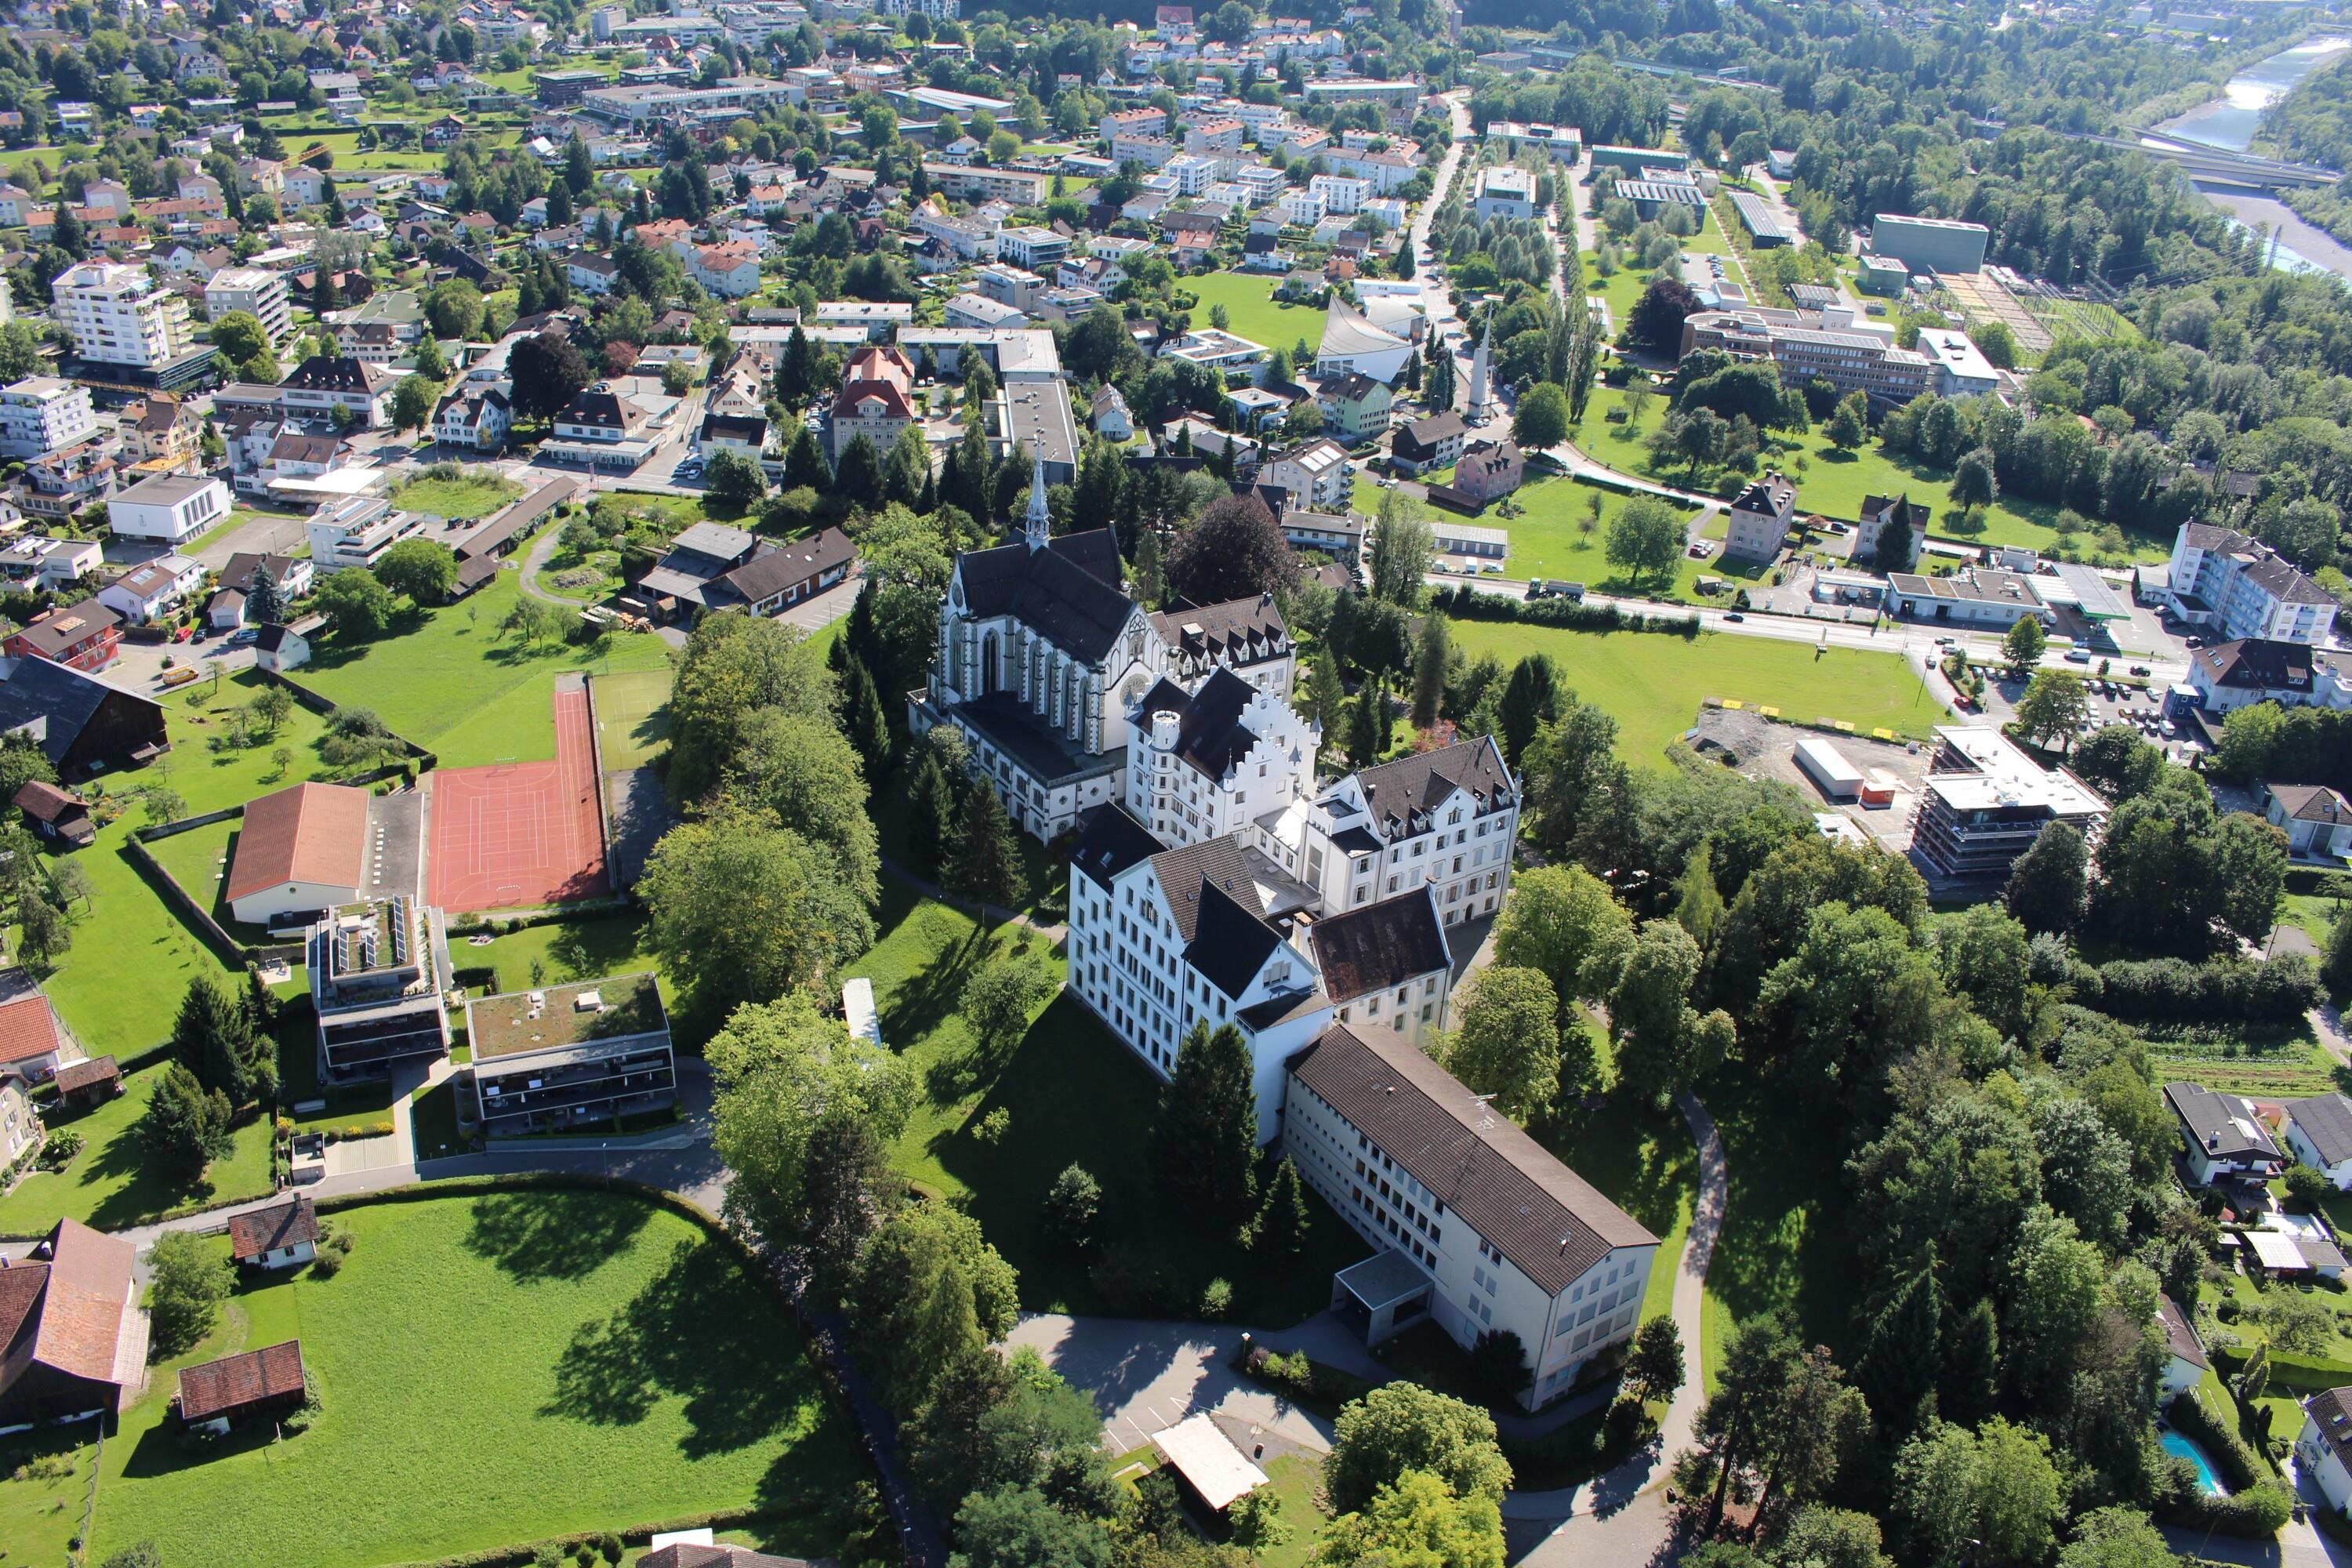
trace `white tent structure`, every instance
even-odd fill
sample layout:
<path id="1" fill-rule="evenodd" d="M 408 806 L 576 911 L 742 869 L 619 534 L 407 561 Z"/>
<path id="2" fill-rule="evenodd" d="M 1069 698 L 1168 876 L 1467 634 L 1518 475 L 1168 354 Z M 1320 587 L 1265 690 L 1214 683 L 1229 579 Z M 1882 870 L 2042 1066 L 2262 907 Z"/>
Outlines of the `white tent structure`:
<path id="1" fill-rule="evenodd" d="M 1363 314 L 1335 298 L 1328 307 L 1326 325 L 1313 371 L 1318 378 L 1335 377 L 1353 372 L 1393 386 L 1412 351 L 1410 341 L 1375 324 Z"/>

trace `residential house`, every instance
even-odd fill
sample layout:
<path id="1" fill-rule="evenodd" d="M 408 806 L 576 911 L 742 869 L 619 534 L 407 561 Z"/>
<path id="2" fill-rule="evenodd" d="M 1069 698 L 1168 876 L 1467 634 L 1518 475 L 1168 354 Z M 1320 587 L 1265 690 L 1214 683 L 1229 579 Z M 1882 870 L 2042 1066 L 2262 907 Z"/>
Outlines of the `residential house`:
<path id="1" fill-rule="evenodd" d="M 55 591 L 100 569 L 104 559 L 103 546 L 98 540 L 58 539 L 37 535 L 20 535 L 0 551 L 0 574 L 12 583 L 27 584 L 43 591 Z"/>
<path id="2" fill-rule="evenodd" d="M 2285 1102 L 2281 1127 L 2288 1147 L 2298 1160 L 2315 1168 L 2339 1191 L 2352 1191 L 2352 1101 L 2340 1092 L 2334 1091 Z"/>
<path id="3" fill-rule="evenodd" d="M 501 450 L 511 426 L 512 409 L 509 395 L 503 384 L 482 385 L 467 382 L 442 400 L 435 411 L 431 426 L 437 442 L 488 455 Z"/>
<path id="4" fill-rule="evenodd" d="M 1122 395 L 1115 385 L 1106 383 L 1094 395 L 1089 405 L 1089 421 L 1095 433 L 1113 441 L 1125 442 L 1132 439 L 1134 432 L 1129 410 Z"/>
<path id="5" fill-rule="evenodd" d="M 2158 1305 L 2158 1323 L 2166 1337 L 2167 1362 L 2158 1377 L 2158 1387 L 2164 1401 L 2188 1394 L 2202 1382 L 2211 1363 L 2189 1316 L 2168 1295 L 2159 1294 Z"/>
<path id="6" fill-rule="evenodd" d="M 1316 405 L 1321 415 L 1323 432 L 1351 447 L 1375 440 L 1387 434 L 1391 426 L 1393 395 L 1387 384 L 1352 371 L 1325 379 L 1317 391 Z"/>
<path id="7" fill-rule="evenodd" d="M 1874 494 L 1865 496 L 1849 550 L 1850 562 L 1874 570 L 1909 571 L 1916 565 L 1924 546 L 1932 510 L 1924 503 L 1911 503 L 1906 494 L 1892 498 Z M 1885 542 L 1890 530 L 1904 542 L 1902 551 L 1892 558 L 1885 554 Z"/>
<path id="8" fill-rule="evenodd" d="M 1344 507 L 1350 496 L 1354 476 L 1344 447 L 1329 437 L 1318 437 L 1271 457 L 1261 468 L 1260 481 L 1280 487 L 1289 493 L 1292 505 L 1299 510 L 1328 510 Z"/>
<path id="9" fill-rule="evenodd" d="M 97 599 L 132 625 L 150 625 L 174 616 L 205 578 L 205 568 L 194 560 L 175 554 L 166 554 L 129 569 L 100 589 Z"/>
<path id="10" fill-rule="evenodd" d="M 0 644 L 10 658 L 50 663 L 83 671 L 103 669 L 116 657 L 121 638 L 119 614 L 93 599 L 71 605 L 60 606 L 43 612 Z"/>
<path id="11" fill-rule="evenodd" d="M 315 1205 L 308 1195 L 299 1194 L 266 1207 L 233 1214 L 227 1222 L 232 1260 L 241 1266 L 272 1271 L 299 1267 L 314 1259 L 320 1229 Z"/>
<path id="12" fill-rule="evenodd" d="M 851 441 L 862 435 L 870 442 L 878 457 L 887 455 L 901 432 L 916 426 L 919 416 L 913 395 L 914 368 L 905 351 L 895 343 L 861 347 L 843 367 L 841 387 L 834 400 L 825 430 L 829 458 L 837 465 Z"/>
<path id="13" fill-rule="evenodd" d="M 2311 704 L 2319 700 L 2315 680 L 2315 653 L 2310 644 L 2265 638 L 2241 638 L 2210 644 L 2189 652 L 2189 684 L 2198 692 L 2200 706 L 2209 712 L 2223 715 L 2239 708 L 2267 701 L 2289 707 Z"/>
<path id="14" fill-rule="evenodd" d="M 386 364 L 366 363 L 357 357 L 312 355 L 279 384 L 285 410 L 289 416 L 329 418 L 340 408 L 346 419 L 360 428 L 373 428 L 388 423 L 391 394 L 398 379 Z"/>
<path id="15" fill-rule="evenodd" d="M 46 781 L 33 779 L 21 787 L 12 801 L 37 835 L 77 847 L 85 847 L 94 840 L 95 825 L 85 803 L 79 796 Z"/>
<path id="16" fill-rule="evenodd" d="M 199 462 L 202 422 L 190 401 L 162 393 L 151 394 L 126 411 L 123 424 L 124 447 L 140 473 L 194 473 Z"/>
<path id="17" fill-rule="evenodd" d="M 2341 1515 L 2352 1510 L 2352 1388 L 2341 1387 L 2317 1394 L 2305 1402 L 2305 1420 L 2294 1443 L 2299 1472 L 2317 1485 L 2330 1508 Z"/>
<path id="18" fill-rule="evenodd" d="M 255 647 L 257 668 L 282 673 L 307 663 L 310 656 L 309 633 L 299 628 L 307 625 L 312 631 L 324 623 L 317 617 L 307 617 L 305 622 L 295 625 L 266 624 L 257 630 Z"/>
<path id="19" fill-rule="evenodd" d="M 27 1086 L 20 1079 L 0 1077 L 0 1170 L 9 1169 L 40 1146 L 45 1137 L 45 1128 L 32 1102 Z"/>
<path id="20" fill-rule="evenodd" d="M 1516 490 L 1525 477 L 1526 458 L 1511 437 L 1465 439 L 1449 484 L 1430 486 L 1431 499 L 1444 501 L 1468 511 Z"/>
<path id="21" fill-rule="evenodd" d="M 2220 1093 L 2195 1083 L 2177 1081 L 2165 1084 L 2164 1096 L 2175 1118 L 2183 1146 L 2185 1169 L 2193 1186 L 2209 1186 L 2224 1178 L 2242 1177 L 2259 1183 L 2281 1173 L 2286 1162 L 2282 1151 L 2250 1100 L 2236 1095 Z"/>
<path id="22" fill-rule="evenodd" d="M 1768 563 L 1779 556 L 1794 524 L 1796 487 L 1775 469 L 1746 485 L 1730 505 L 1725 551 L 1726 558 Z"/>
<path id="23" fill-rule="evenodd" d="M 576 395 L 566 407 L 556 415 L 553 424 L 555 436 L 562 439 L 615 444 L 637 437 L 646 423 L 645 411 L 635 400 L 617 394 L 608 384 L 600 382 Z"/>
<path id="24" fill-rule="evenodd" d="M 2265 784 L 2265 819 L 2285 833 L 2290 857 L 2339 863 L 2352 858 L 2352 806 L 2341 793 L 2326 785 L 2275 784 Z"/>
<path id="25" fill-rule="evenodd" d="M 14 966 L 0 970 L 0 1076 L 10 1075 L 34 1084 L 45 1084 L 68 1064 L 81 1058 L 83 1052 L 63 1027 L 47 999 L 26 970 Z"/>

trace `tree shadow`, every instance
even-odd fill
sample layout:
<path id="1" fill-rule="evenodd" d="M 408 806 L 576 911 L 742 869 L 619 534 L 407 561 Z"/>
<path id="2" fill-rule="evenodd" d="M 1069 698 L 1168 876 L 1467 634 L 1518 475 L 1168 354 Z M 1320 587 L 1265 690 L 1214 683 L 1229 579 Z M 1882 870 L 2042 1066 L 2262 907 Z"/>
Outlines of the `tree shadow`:
<path id="1" fill-rule="evenodd" d="M 586 1276 L 627 1245 L 646 1224 L 652 1211 L 643 1204 L 621 1202 L 593 1191 L 538 1190 L 486 1195 L 476 1200 L 471 1208 L 472 1225 L 464 1243 L 471 1252 L 492 1262 L 520 1280 L 579 1279 Z"/>
<path id="2" fill-rule="evenodd" d="M 555 1393 L 541 1414 L 602 1426 L 626 1426 L 640 1423 L 663 1398 L 682 1398 L 688 1431 L 679 1447 L 689 1459 L 745 1448 L 804 1418 L 813 1419 L 814 1387 L 797 1354 L 779 1355 L 776 1315 L 725 1250 L 700 1236 L 678 1241 L 663 1269 L 628 1303 L 609 1317 L 583 1324 L 557 1363 Z"/>

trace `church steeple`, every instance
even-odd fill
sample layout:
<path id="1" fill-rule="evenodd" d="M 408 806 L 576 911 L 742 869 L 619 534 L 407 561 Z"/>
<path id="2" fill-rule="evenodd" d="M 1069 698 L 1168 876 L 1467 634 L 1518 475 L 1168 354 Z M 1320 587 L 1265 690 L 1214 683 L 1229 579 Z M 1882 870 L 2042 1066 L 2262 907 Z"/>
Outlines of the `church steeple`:
<path id="1" fill-rule="evenodd" d="M 1041 453 L 1034 458 L 1033 480 L 1024 520 L 1023 535 L 1032 550 L 1044 548 L 1050 539 L 1051 521 L 1046 491 L 1045 466 Z"/>

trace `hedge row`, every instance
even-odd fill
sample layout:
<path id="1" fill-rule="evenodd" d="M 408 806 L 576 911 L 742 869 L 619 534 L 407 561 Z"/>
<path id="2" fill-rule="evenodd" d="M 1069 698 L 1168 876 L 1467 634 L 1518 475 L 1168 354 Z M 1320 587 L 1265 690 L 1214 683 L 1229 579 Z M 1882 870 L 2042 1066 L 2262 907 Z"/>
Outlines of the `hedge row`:
<path id="1" fill-rule="evenodd" d="M 2271 1382 L 2319 1391 L 2352 1384 L 2352 1363 L 2272 1349 L 2267 1355 Z M 2250 1360 L 2249 1352 L 2232 1347 L 2217 1347 L 2210 1352 L 2216 1370 L 2227 1376 L 2235 1376 Z"/>
<path id="2" fill-rule="evenodd" d="M 549 1538 L 523 1544 L 503 1546 L 403 1565 L 402 1568 L 506 1568 L 532 1563 L 541 1547 L 552 1544 L 568 1561 L 578 1545 L 598 1543 L 606 1532 L 598 1531 Z M 748 1507 L 687 1515 L 617 1532 L 625 1543 L 646 1545 L 654 1534 L 708 1528 L 716 1531 L 741 1528 L 775 1516 L 760 1509 Z"/>
<path id="3" fill-rule="evenodd" d="M 2212 1413 L 2194 1391 L 2175 1398 L 2165 1411 L 2174 1426 L 2211 1455 L 2232 1491 L 2251 1488 L 2263 1479 L 2266 1467 L 2239 1433 Z"/>
<path id="4" fill-rule="evenodd" d="M 1433 606 L 1458 619 L 1521 623 L 1580 631 L 1612 632 L 1618 631 L 1663 633 L 1694 639 L 1701 628 L 1698 615 L 1664 616 L 1622 611 L 1614 604 L 1591 605 L 1558 596 L 1528 601 L 1480 592 L 1467 583 L 1433 593 Z"/>
<path id="5" fill-rule="evenodd" d="M 2162 1017 L 2168 1020 L 2286 1023 L 2302 1018 L 2322 997 L 2316 970 L 2305 956 L 2293 953 L 2259 963 L 2230 959 L 2197 963 L 2173 958 L 2136 961 L 2117 960 L 2075 972 L 2078 1003 L 2117 1016 Z M 2095 973 L 2097 978 L 2096 995 L 2084 995 L 2083 981 Z"/>

